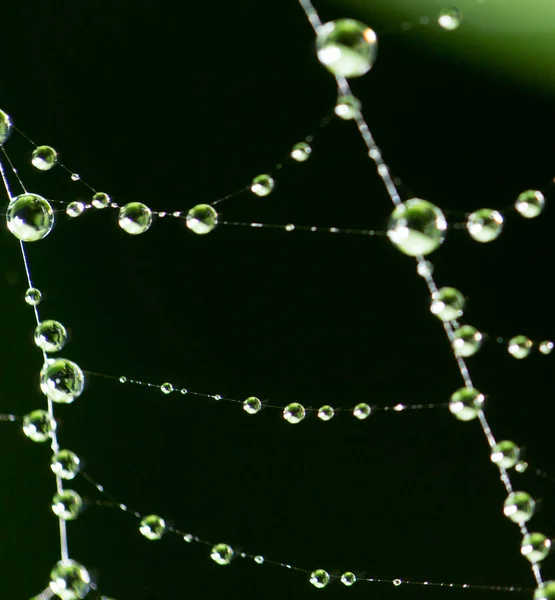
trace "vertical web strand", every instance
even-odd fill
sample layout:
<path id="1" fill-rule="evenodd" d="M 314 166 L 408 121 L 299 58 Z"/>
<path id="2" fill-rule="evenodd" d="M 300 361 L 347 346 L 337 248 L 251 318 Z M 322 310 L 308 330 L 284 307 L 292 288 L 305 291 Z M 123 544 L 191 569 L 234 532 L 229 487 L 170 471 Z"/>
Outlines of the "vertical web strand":
<path id="1" fill-rule="evenodd" d="M 378 173 L 382 179 L 388 194 L 395 207 L 402 204 L 400 196 L 388 166 L 383 159 L 381 152 L 360 110 L 356 117 L 357 128 L 368 150 L 368 156 L 375 163 Z M 318 34 L 318 29 L 322 26 L 322 22 L 311 0 L 298 0 L 298 1 L 315 33 Z M 478 410 L 478 419 L 490 448 L 497 443 L 483 410 Z M 468 389 L 473 387 L 472 379 L 464 359 L 453 351 L 464 384 Z M 344 95 L 352 95 L 351 89 L 345 77 L 335 76 L 336 81 L 339 92 Z M 514 490 L 506 469 L 500 466 L 500 478 L 508 494 Z M 423 271 L 427 273 L 424 278 L 426 282 L 430 295 L 437 291 L 437 286 L 431 273 Z M 444 321 L 444 328 L 451 347 L 455 336 L 452 324 Z M 539 564 L 532 564 L 532 571 L 538 585 L 542 584 L 542 578 Z M 526 535 L 529 531 L 524 523 L 520 523 L 521 534 Z M 425 261 L 424 256 L 416 256 L 417 265 L 422 265 Z"/>
<path id="2" fill-rule="evenodd" d="M 59 525 L 60 547 L 61 560 L 66 562 L 69 558 L 66 521 L 58 516 Z M 29 288 L 33 288 L 31 274 L 25 249 L 24 241 L 20 240 L 20 245 L 24 267 Z M 5 190 L 10 201 L 12 197 L 10 188 L 5 171 L 4 164 L 0 158 L 0 174 Z M 53 455 L 59 451 L 59 445 L 56 430 L 51 433 L 51 447 Z M 47 411 L 50 418 L 55 419 L 53 403 L 51 399 L 47 397 Z M 61 493 L 63 489 L 62 479 L 56 473 L 55 477 L 57 493 Z M 36 304 L 33 308 L 37 325 L 40 323 L 40 316 Z M 42 350 L 44 362 L 48 358 L 46 353 Z"/>

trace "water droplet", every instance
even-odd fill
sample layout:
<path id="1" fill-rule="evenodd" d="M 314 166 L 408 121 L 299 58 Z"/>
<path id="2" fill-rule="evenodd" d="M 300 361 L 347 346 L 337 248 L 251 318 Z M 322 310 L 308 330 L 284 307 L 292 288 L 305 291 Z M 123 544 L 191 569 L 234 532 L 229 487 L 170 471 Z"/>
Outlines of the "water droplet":
<path id="1" fill-rule="evenodd" d="M 389 222 L 387 235 L 396 247 L 404 253 L 411 256 L 427 255 L 437 249 L 444 241 L 447 227 L 447 223 L 443 214 L 439 208 L 424 200 L 413 198 L 396 207 L 391 216 Z"/>
<path id="2" fill-rule="evenodd" d="M 368 404 L 364 403 L 360 403 L 356 405 L 353 411 L 353 414 L 357 419 L 362 420 L 366 419 L 371 413 L 371 408 Z"/>
<path id="3" fill-rule="evenodd" d="M 12 199 L 7 210 L 7 225 L 12 234 L 19 239 L 25 242 L 37 241 L 47 236 L 51 231 L 54 225 L 54 213 L 49 203 L 43 198 L 36 194 L 22 194 Z"/>
<path id="4" fill-rule="evenodd" d="M 474 388 L 463 387 L 453 393 L 450 399 L 449 406 L 451 413 L 455 415 L 458 420 L 465 421 L 469 421 L 475 419 L 478 415 L 479 411 L 482 410 L 485 403 L 485 396 L 480 392 Z"/>
<path id="5" fill-rule="evenodd" d="M 156 515 L 150 515 L 142 518 L 140 525 L 139 530 L 142 535 L 148 539 L 153 541 L 161 539 L 166 530 L 166 524 L 163 518 Z"/>
<path id="6" fill-rule="evenodd" d="M 66 214 L 70 217 L 75 218 L 79 216 L 84 212 L 86 208 L 85 204 L 81 202 L 76 201 L 70 203 L 66 208 Z"/>
<path id="7" fill-rule="evenodd" d="M 475 328 L 468 325 L 464 325 L 454 331 L 454 339 L 452 343 L 453 350 L 457 356 L 465 357 L 469 357 L 475 354 L 481 347 L 483 339 L 483 335 Z"/>
<path id="8" fill-rule="evenodd" d="M 328 421 L 333 418 L 334 414 L 334 410 L 331 406 L 327 405 L 323 405 L 318 411 L 318 417 L 323 421 Z"/>
<path id="9" fill-rule="evenodd" d="M 492 449 L 490 457 L 492 462 L 503 468 L 508 469 L 514 467 L 520 458 L 520 448 L 513 442 L 506 439 L 495 444 Z"/>
<path id="10" fill-rule="evenodd" d="M 44 410 L 36 410 L 24 416 L 23 421 L 23 432 L 28 438 L 35 442 L 45 442 L 51 438 L 52 433 L 56 431 L 57 425 L 56 421 Z"/>
<path id="11" fill-rule="evenodd" d="M 40 291 L 36 288 L 28 288 L 25 293 L 24 297 L 25 301 L 28 305 L 35 306 L 39 305 L 42 299 L 42 295 Z"/>
<path id="12" fill-rule="evenodd" d="M 222 565 L 229 565 L 233 557 L 234 553 L 232 549 L 229 545 L 221 543 L 213 546 L 211 553 L 211 557 L 217 564 Z"/>
<path id="13" fill-rule="evenodd" d="M 551 341 L 542 341 L 539 345 L 539 350 L 541 354 L 547 355 L 551 353 L 554 347 L 554 343 Z"/>
<path id="14" fill-rule="evenodd" d="M 37 169 L 43 171 L 47 171 L 54 167 L 57 163 L 57 153 L 52 147 L 48 146 L 39 146 L 33 151 L 31 161 L 32 165 Z"/>
<path id="15" fill-rule="evenodd" d="M 108 194 L 102 192 L 98 192 L 93 195 L 92 202 L 92 206 L 98 209 L 104 209 L 110 205 L 111 199 Z"/>
<path id="16" fill-rule="evenodd" d="M 551 540 L 541 533 L 527 533 L 523 538 L 521 545 L 521 553 L 532 563 L 536 563 L 545 559 L 549 554 L 551 546 Z"/>
<path id="17" fill-rule="evenodd" d="M 326 23 L 318 28 L 316 43 L 317 53 L 319 61 L 335 76 L 350 78 L 364 76 L 372 67 L 377 57 L 377 37 L 374 31 L 361 22 L 351 19 L 342 19 Z"/>
<path id="18" fill-rule="evenodd" d="M 341 581 L 345 586 L 349 587 L 353 585 L 356 581 L 356 577 L 354 573 L 350 572 L 346 572 L 341 575 Z"/>
<path id="19" fill-rule="evenodd" d="M 75 182 L 80 180 L 80 175 L 76 173 L 72 173 L 74 174 L 71 174 L 71 180 Z"/>
<path id="20" fill-rule="evenodd" d="M 163 383 L 160 388 L 161 390 L 164 394 L 169 394 L 173 392 L 174 390 L 173 386 L 171 383 L 167 382 L 165 383 Z"/>
<path id="21" fill-rule="evenodd" d="M 531 519 L 534 513 L 536 504 L 533 498 L 528 493 L 520 491 L 510 493 L 504 503 L 503 513 L 513 522 L 519 524 L 524 523 Z"/>
<path id="22" fill-rule="evenodd" d="M 73 520 L 77 518 L 82 508 L 82 500 L 80 495 L 72 490 L 66 489 L 55 495 L 53 499 L 51 508 L 55 515 L 64 520 Z"/>
<path id="23" fill-rule="evenodd" d="M 465 299 L 461 292 L 454 288 L 450 287 L 443 287 L 432 294 L 432 301 L 430 307 L 431 312 L 443 321 L 452 321 L 460 318 L 463 314 L 465 303 Z"/>
<path id="24" fill-rule="evenodd" d="M 256 195 L 260 197 L 264 197 L 268 195 L 272 192 L 275 187 L 275 181 L 270 175 L 266 174 L 262 174 L 254 178 L 251 183 L 251 191 Z"/>
<path id="25" fill-rule="evenodd" d="M 91 580 L 88 571 L 80 564 L 73 560 L 61 560 L 56 564 L 50 574 L 50 579 L 49 586 L 52 592 L 62 600 L 81 600 L 87 595 L 90 589 Z"/>
<path id="26" fill-rule="evenodd" d="M 521 216 L 529 219 L 537 217 L 543 210 L 545 206 L 545 197 L 540 191 L 532 190 L 528 190 L 521 193 L 516 200 L 515 207 Z"/>
<path id="27" fill-rule="evenodd" d="M 520 460 L 515 466 L 515 471 L 517 471 L 519 473 L 523 473 L 527 470 L 528 466 L 529 466 L 527 462 L 523 460 Z"/>
<path id="28" fill-rule="evenodd" d="M 62 358 L 45 362 L 40 373 L 40 386 L 43 393 L 54 402 L 63 403 L 72 403 L 83 391 L 85 379 L 82 371 L 78 365 L 73 362 Z"/>
<path id="29" fill-rule="evenodd" d="M 194 539 L 193 535 L 191 534 L 185 534 L 183 537 L 184 541 L 188 543 L 192 543 Z"/>
<path id="30" fill-rule="evenodd" d="M 527 358 L 530 354 L 533 346 L 533 342 L 525 336 L 521 335 L 516 336 L 509 340 L 508 345 L 508 351 L 514 358 L 519 359 Z"/>
<path id="31" fill-rule="evenodd" d="M 438 19 L 438 24 L 444 29 L 450 31 L 457 29 L 460 25 L 462 20 L 462 12 L 458 8 L 452 7 L 441 10 Z"/>
<path id="32" fill-rule="evenodd" d="M 317 569 L 311 573 L 309 581 L 314 587 L 319 588 L 324 588 L 329 584 L 330 580 L 330 576 L 325 570 L 321 569 Z"/>
<path id="33" fill-rule="evenodd" d="M 260 400 L 255 397 L 248 397 L 243 403 L 243 410 L 249 414 L 254 414 L 258 413 L 261 409 L 262 405 Z"/>
<path id="34" fill-rule="evenodd" d="M 67 332 L 64 326 L 59 322 L 52 320 L 48 320 L 42 322 L 36 327 L 34 337 L 35 344 L 43 351 L 49 353 L 57 352 L 63 348 L 67 341 Z"/>
<path id="35" fill-rule="evenodd" d="M 216 211 L 212 206 L 205 204 L 200 204 L 191 209 L 188 213 L 186 219 L 186 226 L 192 231 L 197 234 L 205 234 L 210 232 L 215 228 L 218 223 L 218 215 Z"/>
<path id="36" fill-rule="evenodd" d="M 302 421 L 305 417 L 305 409 L 301 404 L 297 403 L 291 403 L 285 407 L 283 411 L 283 416 L 285 420 L 292 424 L 296 424 Z"/>
<path id="37" fill-rule="evenodd" d="M 126 232 L 132 235 L 138 235 L 147 231 L 150 227 L 152 223 L 152 211 L 145 205 L 138 202 L 132 202 L 122 207 L 119 212 L 118 225 Z"/>
<path id="38" fill-rule="evenodd" d="M 309 144 L 304 142 L 301 142 L 294 145 L 290 154 L 292 159 L 298 162 L 305 162 L 311 156 L 312 150 Z"/>
<path id="39" fill-rule="evenodd" d="M 254 557 L 254 561 L 258 564 L 263 564 L 265 559 L 264 558 L 264 557 L 259 555 Z"/>
<path id="40" fill-rule="evenodd" d="M 80 459 L 74 452 L 67 450 L 60 450 L 52 456 L 51 463 L 51 469 L 54 473 L 56 475 L 65 480 L 71 480 L 76 476 L 80 469 Z"/>
<path id="41" fill-rule="evenodd" d="M 481 209 L 470 214 L 467 221 L 467 228 L 471 237 L 479 242 L 486 243 L 497 239 L 503 230 L 503 217 L 498 211 L 490 209 Z"/>
<path id="42" fill-rule="evenodd" d="M 334 111 L 337 116 L 344 120 L 352 120 L 357 118 L 360 114 L 361 108 L 361 104 L 359 99 L 352 95 L 339 95 Z"/>
<path id="43" fill-rule="evenodd" d="M 119 378 L 119 382 L 122 383 L 122 384 L 127 382 L 127 377 L 125 376 L 120 376 Z"/>
<path id="44" fill-rule="evenodd" d="M 393 580 L 393 585 L 396 586 L 400 586 L 402 584 L 402 580 L 400 579 L 397 579 Z"/>

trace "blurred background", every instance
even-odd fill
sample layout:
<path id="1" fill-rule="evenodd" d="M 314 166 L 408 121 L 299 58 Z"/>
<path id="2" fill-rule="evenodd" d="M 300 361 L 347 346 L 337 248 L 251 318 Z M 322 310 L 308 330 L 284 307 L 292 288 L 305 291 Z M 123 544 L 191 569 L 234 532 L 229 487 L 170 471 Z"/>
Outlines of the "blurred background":
<path id="1" fill-rule="evenodd" d="M 87 370 L 240 399 L 253 395 L 280 406 L 296 400 L 315 409 L 327 403 L 342 411 L 326 424 L 312 413 L 301 425 L 289 425 L 271 408 L 251 417 L 237 405 L 89 377 L 85 393 L 72 405 L 56 407 L 60 444 L 82 457 L 86 470 L 120 501 L 145 514 L 158 513 L 182 531 L 306 569 L 349 570 L 375 578 L 535 587 L 529 566 L 519 551 L 521 533 L 501 512 L 505 494 L 478 422 L 459 423 L 446 409 L 378 413 L 359 423 L 347 411 L 361 400 L 376 406 L 446 402 L 462 382 L 439 320 L 430 314 L 428 292 L 411 259 L 393 248 L 386 238 L 223 226 L 198 237 L 176 219 L 158 219 L 147 233 L 132 238 L 117 226 L 117 211 L 106 209 L 71 219 L 61 212 L 49 237 L 26 246 L 35 283 L 42 292 L 41 317 L 61 320 L 72 336 L 62 354 Z M 336 82 L 317 61 L 312 30 L 296 1 L 174 3 L 167 0 L 17 2 L 3 8 L 1 107 L 33 141 L 55 147 L 65 165 L 121 205 L 136 200 L 157 211 L 184 211 L 242 188 L 260 173 L 274 172 L 277 189 L 265 199 L 245 193 L 218 204 L 221 220 L 385 230 L 392 206 L 353 124 L 333 118 L 324 129 L 320 120 L 334 113 Z M 554 355 L 515 360 L 496 339 L 525 334 L 537 342 L 555 337 L 552 300 L 553 240 L 553 4 L 530 0 L 464 2 L 461 28 L 449 33 L 436 25 L 442 3 L 413 0 L 315 2 L 323 21 L 346 17 L 361 19 L 379 34 L 378 58 L 372 72 L 352 83 L 370 127 L 400 185 L 403 200 L 417 195 L 441 206 L 453 226 L 478 207 L 504 210 L 505 228 L 498 241 L 482 245 L 454 226 L 442 247 L 431 256 L 438 284 L 457 287 L 469 298 L 464 320 L 490 336 L 481 351 L 468 361 L 476 387 L 488 396 L 487 414 L 497 439 L 511 439 L 525 449 L 529 471 L 514 475 L 514 485 L 543 501 L 529 528 L 553 537 L 554 482 L 533 475 L 535 467 L 555 474 L 552 440 Z M 239 559 L 223 568 L 209 559 L 209 548 L 167 536 L 157 543 L 144 539 L 131 516 L 94 505 L 100 494 L 80 477 L 70 484 L 87 500 L 88 508 L 69 528 L 70 554 L 92 572 L 103 595 L 120 600 L 162 600 L 169 597 L 238 598 L 378 597 L 441 600 L 532 597 L 532 591 L 517 593 L 369 583 L 314 589 L 303 574 Z M 27 440 L 17 426 L 0 422 L 0 530 L 2 597 L 25 600 L 42 591 L 59 556 L 57 522 L 50 509 L 54 488 L 48 447 Z M 0 238 L 0 304 L 4 318 L 0 370 L 0 412 L 22 415 L 46 405 L 37 385 L 42 356 L 33 344 L 34 316 L 23 300 L 26 284 L 18 243 L 4 225 Z M 90 191 L 60 168 L 41 174 L 30 166 L 32 146 L 15 134 L 5 146 L 28 189 L 51 199 L 91 201 Z M 525 189 L 543 189 L 548 207 L 538 219 L 524 220 L 510 208 Z M 313 134 L 312 155 L 305 164 L 285 162 L 292 145 Z M 545 560 L 545 579 L 553 578 L 553 558 Z"/>

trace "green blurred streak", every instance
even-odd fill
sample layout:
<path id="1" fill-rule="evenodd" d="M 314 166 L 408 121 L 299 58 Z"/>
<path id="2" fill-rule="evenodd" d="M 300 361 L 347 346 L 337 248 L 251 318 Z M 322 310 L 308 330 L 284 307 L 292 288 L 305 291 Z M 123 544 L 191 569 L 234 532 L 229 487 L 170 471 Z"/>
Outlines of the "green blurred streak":
<path id="1" fill-rule="evenodd" d="M 457 3 L 432 0 L 332 0 L 328 2 L 336 16 L 351 16 L 362 20 L 371 27 L 373 19 L 379 19 L 381 23 L 386 23 L 386 32 L 405 35 L 442 53 L 447 53 L 456 59 L 470 62 L 491 74 L 499 75 L 518 84 L 530 86 L 541 92 L 555 94 L 555 0 L 467 0 Z M 463 11 L 463 20 L 460 28 L 452 32 L 442 30 L 436 22 L 440 9 L 455 6 Z M 420 24 L 420 17 L 429 17 L 429 25 Z M 404 31 L 400 25 L 411 22 L 410 30 Z"/>

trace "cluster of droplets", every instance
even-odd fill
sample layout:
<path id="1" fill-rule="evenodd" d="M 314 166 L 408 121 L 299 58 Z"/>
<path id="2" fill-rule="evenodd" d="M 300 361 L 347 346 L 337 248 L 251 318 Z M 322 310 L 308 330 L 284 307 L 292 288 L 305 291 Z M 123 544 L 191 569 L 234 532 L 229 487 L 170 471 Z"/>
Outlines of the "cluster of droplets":
<path id="1" fill-rule="evenodd" d="M 335 409 L 330 405 L 324 405 L 316 410 L 305 408 L 300 402 L 293 402 L 283 407 L 272 405 L 254 396 L 250 396 L 243 401 L 212 394 L 195 392 L 184 388 L 179 388 L 168 382 L 159 385 L 138 380 L 129 379 L 125 376 L 119 376 L 118 381 L 123 384 L 130 383 L 159 389 L 165 395 L 179 392 L 183 395 L 188 395 L 198 396 L 241 404 L 243 409 L 247 414 L 252 415 L 260 413 L 264 407 L 280 409 L 284 420 L 291 424 L 301 423 L 308 415 L 315 414 L 320 420 L 325 422 L 329 421 L 338 413 L 347 411 L 359 420 L 366 420 L 374 411 L 379 412 L 391 411 L 398 412 L 436 408 L 446 406 L 446 404 L 416 404 L 412 405 L 398 404 L 391 406 L 372 406 L 364 402 L 360 402 L 353 409 Z M 100 373 L 88 372 L 93 375 L 115 379 L 114 377 Z"/>
<path id="2" fill-rule="evenodd" d="M 336 78 L 361 77 L 373 67 L 377 53 L 377 37 L 373 30 L 358 21 L 346 19 L 323 24 L 317 31 L 317 54 L 320 61 Z M 388 235 L 393 244 L 405 254 L 420 258 L 436 250 L 445 240 L 448 222 L 438 207 L 422 199 L 413 198 L 395 207 L 389 223 Z M 8 229 L 21 241 L 37 241 L 47 236 L 54 226 L 54 213 L 48 201 L 36 194 L 26 193 L 11 199 L 7 214 Z M 40 375 L 41 391 L 54 402 L 70 403 L 82 393 L 85 378 L 77 365 L 65 359 L 46 359 Z M 63 600 L 83 599 L 90 590 L 91 582 L 87 569 L 70 559 L 60 561 L 53 569 L 50 578 L 50 589 Z M 480 209 L 468 216 L 466 228 L 473 239 L 485 243 L 497 239 L 503 230 L 503 215 L 494 209 Z M 455 288 L 442 288 L 432 294 L 431 312 L 444 322 L 454 322 L 463 315 L 465 299 Z M 480 415 L 485 403 L 485 396 L 475 388 L 465 387 L 454 392 L 449 403 L 450 410 L 461 421 L 470 421 Z M 152 225 L 152 211 L 142 203 L 134 202 L 121 207 L 118 221 L 121 228 L 131 235 L 143 234 Z M 67 340 L 67 331 L 58 321 L 43 321 L 36 327 L 35 344 L 46 353 L 61 351 Z M 530 520 L 536 509 L 536 502 L 527 492 L 517 491 L 509 494 L 503 505 L 503 512 L 512 521 L 520 525 Z M 35 411 L 23 417 L 23 431 L 32 440 L 42 442 L 48 440 L 56 429 L 56 421 L 45 411 Z M 470 325 L 455 328 L 452 344 L 455 354 L 462 357 L 472 356 L 480 347 L 484 336 Z M 212 231 L 218 222 L 218 216 L 212 205 L 200 204 L 191 209 L 186 218 L 186 226 L 198 235 Z M 75 519 L 82 507 L 82 498 L 73 490 L 63 490 L 54 496 L 51 509 L 60 519 Z M 543 560 L 550 551 L 551 541 L 542 533 L 527 533 L 522 540 L 521 553 L 534 564 Z M 504 441 L 494 444 L 490 459 L 501 469 L 517 468 L 520 463 L 520 450 L 513 442 Z M 62 450 L 53 455 L 51 466 L 54 473 L 63 479 L 73 479 L 79 470 L 80 460 L 72 451 Z M 514 208 L 525 218 L 534 218 L 542 212 L 546 201 L 540 191 L 525 191 L 518 198 Z M 48 146 L 38 146 L 33 153 L 31 162 L 38 170 L 47 171 L 59 163 L 56 151 Z M 151 540 L 161 539 L 167 527 L 163 519 L 153 514 L 141 519 L 140 534 Z M 340 95 L 335 108 L 336 115 L 344 119 L 357 119 L 360 114 L 360 103 L 353 95 Z M 268 196 L 274 189 L 276 183 L 271 175 L 263 174 L 254 178 L 250 186 L 252 193 L 260 197 Z M 462 14 L 457 8 L 441 11 L 437 23 L 446 30 L 455 30 L 460 24 Z M 518 336 L 509 341 L 509 352 L 516 358 L 523 358 L 531 352 L 532 342 L 524 336 Z M 228 565 L 236 554 L 228 544 L 215 544 L 210 555 L 217 564 Z M 295 401 L 283 409 L 283 418 L 293 425 L 305 419 L 306 409 Z M 310 583 L 318 588 L 326 587 L 332 578 L 324 569 L 317 569 L 310 574 Z M 540 584 L 535 593 L 535 600 L 555 598 L 555 581 Z M 311 149 L 307 143 L 299 143 L 291 151 L 292 159 L 303 163 L 310 157 Z M 12 125 L 9 116 L 0 111 L 0 145 L 11 135 Z M 248 414 L 257 414 L 263 406 L 258 398 L 250 397 L 242 404 Z M 101 209 L 111 205 L 107 194 L 96 193 L 91 206 Z M 80 216 L 88 206 L 74 201 L 66 209 L 70 217 Z M 24 297 L 29 305 L 37 306 L 41 299 L 40 291 L 30 288 Z M 369 405 L 361 403 L 353 411 L 355 418 L 364 419 L 372 413 Z M 326 404 L 318 410 L 318 417 L 326 422 L 334 416 L 334 409 Z M 354 573 L 346 572 L 340 578 L 345 585 L 352 585 L 356 580 Z M 540 351 L 546 355 L 554 348 L 552 342 L 541 342 Z M 166 393 L 173 391 L 171 384 L 163 384 L 162 391 Z M 265 562 L 262 557 L 254 557 L 257 563 Z M 72 180 L 79 181 L 79 176 L 73 173 Z M 419 269 L 426 270 L 419 260 Z"/>
<path id="3" fill-rule="evenodd" d="M 149 515 L 142 518 L 139 525 L 139 532 L 147 539 L 153 541 L 161 540 L 165 533 L 169 530 L 168 526 L 163 518 L 157 515 Z M 238 557 L 246 558 L 249 554 L 236 552 L 230 545 L 224 543 L 217 543 L 212 546 L 210 552 L 210 557 L 217 565 L 224 566 L 230 565 L 233 560 Z M 328 572 L 322 569 L 318 569 L 309 574 L 309 581 L 314 587 L 323 588 L 330 584 L 331 578 Z M 341 575 L 340 581 L 347 586 L 352 586 L 356 581 L 356 576 L 351 572 L 346 572 Z M 190 543 L 199 539 L 191 534 L 183 534 L 183 541 Z M 265 562 L 264 556 L 259 555 L 252 557 L 255 563 L 261 565 Z"/>
<path id="4" fill-rule="evenodd" d="M 476 353 L 482 345 L 483 336 L 477 329 L 469 325 L 459 326 L 457 321 L 464 313 L 465 297 L 453 287 L 436 290 L 431 276 L 432 264 L 422 258 L 438 249 L 445 240 L 447 224 L 444 214 L 437 206 L 419 198 L 397 203 L 395 196 L 390 194 L 396 206 L 389 221 L 388 234 L 391 241 L 401 252 L 417 258 L 419 274 L 426 278 L 431 294 L 431 312 L 445 323 L 455 355 L 463 359 Z M 341 78 L 357 77 L 364 74 L 371 68 L 375 59 L 376 47 L 373 32 L 358 22 L 347 20 L 319 25 L 312 18 L 312 5 L 308 2 L 305 11 L 316 32 L 317 40 L 318 58 L 336 78 L 341 89 Z M 528 533 L 524 525 L 534 514 L 536 503 L 527 492 L 514 491 L 507 485 L 508 495 L 503 506 L 505 516 L 522 527 L 525 534 L 521 544 L 521 553 L 534 564 L 544 559 L 551 546 L 550 540 L 542 533 Z M 491 209 L 479 209 L 468 216 L 466 226 L 471 237 L 480 243 L 488 243 L 498 238 L 503 228 L 504 220 L 501 212 Z M 465 380 L 466 386 L 454 392 L 449 403 L 450 410 L 461 421 L 470 421 L 482 415 L 486 397 Z M 493 444 L 491 459 L 500 468 L 502 479 L 506 476 L 505 470 L 512 467 L 525 469 L 525 463 L 519 461 L 520 451 L 513 442 L 504 441 Z M 525 218 L 534 218 L 542 212 L 546 201 L 540 191 L 529 190 L 519 195 L 515 204 L 516 211 Z M 524 358 L 531 352 L 532 342 L 524 336 L 517 336 L 508 342 L 509 353 L 516 358 Z M 457 8 L 442 10 L 438 19 L 439 25 L 448 31 L 459 27 L 462 15 Z M 538 577 L 538 586 L 534 594 L 535 600 L 555 598 L 555 581 L 543 582 Z M 311 579 L 315 585 L 324 587 L 330 579 L 325 572 Z M 552 342 L 541 342 L 540 351 L 545 354 L 552 352 Z M 352 118 L 358 118 L 356 107 Z"/>

